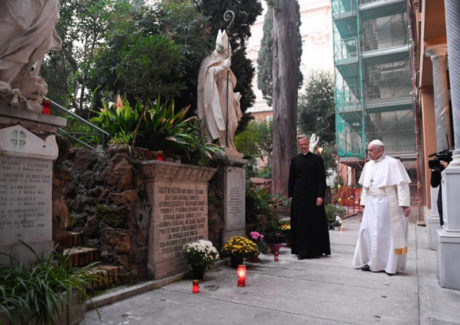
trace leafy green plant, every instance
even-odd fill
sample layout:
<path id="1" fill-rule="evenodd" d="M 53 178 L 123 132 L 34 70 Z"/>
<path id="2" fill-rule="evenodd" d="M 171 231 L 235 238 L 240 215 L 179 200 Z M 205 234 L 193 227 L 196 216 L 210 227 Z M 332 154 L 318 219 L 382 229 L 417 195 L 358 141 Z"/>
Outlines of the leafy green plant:
<path id="1" fill-rule="evenodd" d="M 212 143 L 205 143 L 200 136 L 200 133 L 196 117 L 192 117 L 187 120 L 188 123 L 183 126 L 182 130 L 178 132 L 173 136 L 168 137 L 167 139 L 176 143 L 185 155 L 187 160 L 191 162 L 196 162 L 200 165 L 206 165 L 209 160 L 215 155 L 223 151 L 224 149 Z"/>
<path id="2" fill-rule="evenodd" d="M 136 125 L 135 141 L 140 145 L 152 149 L 164 149 L 168 147 L 169 137 L 173 137 L 183 131 L 189 125 L 189 120 L 184 119 L 190 107 L 189 106 L 175 114 L 175 108 L 174 101 L 163 103 L 162 104 L 159 98 L 153 103 L 148 102 L 147 106 L 143 111 L 139 125 Z"/>
<path id="3" fill-rule="evenodd" d="M 118 134 L 109 141 L 110 144 L 128 144 L 132 142 L 134 134 L 131 132 L 121 130 Z"/>
<path id="4" fill-rule="evenodd" d="M 262 226 L 262 232 L 265 236 L 264 239 L 267 244 L 272 244 L 281 243 L 285 241 L 284 233 L 283 232 L 281 228 L 281 224 L 279 220 L 274 218 L 270 220 L 267 223 Z"/>
<path id="5" fill-rule="evenodd" d="M 98 111 L 96 117 L 91 118 L 91 122 L 107 131 L 114 137 L 118 137 L 121 133 L 134 132 L 136 124 L 143 109 L 140 103 L 136 103 L 133 108 L 127 99 L 123 101 L 118 97 L 116 105 L 109 103 L 110 104 L 104 103 L 103 108 Z"/>
<path id="6" fill-rule="evenodd" d="M 199 133 L 199 128 L 196 117 L 185 118 L 190 106 L 176 112 L 175 109 L 174 101 L 163 103 L 158 98 L 154 103 L 150 102 L 143 106 L 139 102 L 132 106 L 127 99 L 123 100 L 119 97 L 116 105 L 110 105 L 104 104 L 104 108 L 99 111 L 97 116 L 91 119 L 92 122 L 110 132 L 114 138 L 113 142 L 120 143 L 131 143 L 132 146 L 136 145 L 155 150 L 162 150 L 169 154 L 182 154 L 189 162 L 198 162 L 211 158 L 212 154 L 215 154 L 223 150 L 214 144 L 203 143 Z"/>
<path id="7" fill-rule="evenodd" d="M 79 302 L 83 303 L 88 297 L 86 290 L 93 280 L 97 280 L 98 276 L 87 272 L 94 264 L 79 268 L 71 267 L 69 255 L 61 256 L 55 250 L 47 257 L 38 254 L 26 243 L 22 242 L 35 256 L 37 260 L 27 265 L 14 259 L 10 256 L 10 265 L 0 265 L 0 312 L 4 313 L 10 322 L 19 319 L 22 324 L 28 324 L 32 321 L 37 324 L 51 324 L 58 311 L 62 310 L 66 312 L 67 323 L 73 316 L 70 306 L 73 294 L 77 294 Z"/>
<path id="8" fill-rule="evenodd" d="M 329 229 L 335 229 L 335 227 L 337 227 L 341 226 L 341 222 L 337 219 L 337 215 L 340 219 L 341 218 L 345 215 L 346 211 L 344 208 L 333 204 L 327 204 L 325 207 L 326 214 L 329 226 Z"/>
<path id="9" fill-rule="evenodd" d="M 273 215 L 273 211 L 271 208 L 273 201 L 272 194 L 264 189 L 259 189 L 252 183 L 248 180 L 246 183 L 246 221 L 250 228 L 255 229 L 260 229 L 259 225 L 265 221 L 259 219 L 264 216 L 262 219 L 270 219 Z"/>
<path id="10" fill-rule="evenodd" d="M 256 177 L 266 178 L 267 179 L 271 179 L 272 175 L 272 170 L 270 166 L 268 166 L 258 170 L 257 174 L 256 172 Z"/>
<path id="11" fill-rule="evenodd" d="M 277 206 L 284 207 L 289 207 L 290 205 L 290 199 L 284 195 L 282 194 L 278 194 L 273 197 L 273 203 L 274 207 L 279 207 Z"/>

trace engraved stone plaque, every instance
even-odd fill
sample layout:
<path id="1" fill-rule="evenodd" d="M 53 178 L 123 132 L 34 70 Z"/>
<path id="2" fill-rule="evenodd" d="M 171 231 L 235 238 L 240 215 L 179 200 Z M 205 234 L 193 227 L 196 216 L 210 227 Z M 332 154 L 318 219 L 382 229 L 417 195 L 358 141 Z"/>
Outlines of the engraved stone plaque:
<path id="1" fill-rule="evenodd" d="M 156 161 L 144 164 L 144 174 L 148 177 L 147 186 L 149 201 L 153 207 L 150 221 L 148 263 L 148 269 L 156 279 L 185 271 L 186 267 L 182 252 L 183 245 L 194 241 L 208 238 L 208 181 L 216 171 L 214 169 Z"/>
<path id="2" fill-rule="evenodd" d="M 9 254 L 21 261 L 26 262 L 36 258 L 26 247 L 20 243 L 20 239 L 31 246 L 38 254 L 49 251 L 53 248 L 52 234 L 52 161 L 57 157 L 58 149 L 54 134 L 48 135 L 44 140 L 19 124 L 0 129 L 0 252 Z M 0 256 L 0 261 L 5 261 L 9 258 Z"/>
<path id="3" fill-rule="evenodd" d="M 15 244 L 20 239 L 28 243 L 32 243 L 41 241 L 45 238 L 51 240 L 51 218 L 52 164 L 51 160 L 30 159 L 4 156 L 0 156 L 0 246 L 7 246 Z"/>
<path id="4" fill-rule="evenodd" d="M 244 168 L 236 167 L 227 167 L 224 172 L 224 218 L 225 222 L 223 238 L 224 242 L 236 235 L 245 235 L 245 172 Z"/>

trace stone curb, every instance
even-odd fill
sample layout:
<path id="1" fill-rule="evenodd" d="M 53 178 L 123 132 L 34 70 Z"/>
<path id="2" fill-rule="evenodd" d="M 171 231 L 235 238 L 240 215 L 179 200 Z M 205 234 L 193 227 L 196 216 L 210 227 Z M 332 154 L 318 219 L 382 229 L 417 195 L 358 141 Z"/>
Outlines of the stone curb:
<path id="1" fill-rule="evenodd" d="M 86 309 L 87 311 L 111 304 L 151 290 L 160 288 L 167 285 L 179 280 L 182 280 L 188 272 L 182 272 L 182 273 L 156 280 L 154 280 L 143 283 L 126 288 L 121 289 L 98 296 L 86 301 Z M 226 258 L 215 263 L 211 269 L 219 267 L 223 265 L 227 262 L 228 258 Z"/>

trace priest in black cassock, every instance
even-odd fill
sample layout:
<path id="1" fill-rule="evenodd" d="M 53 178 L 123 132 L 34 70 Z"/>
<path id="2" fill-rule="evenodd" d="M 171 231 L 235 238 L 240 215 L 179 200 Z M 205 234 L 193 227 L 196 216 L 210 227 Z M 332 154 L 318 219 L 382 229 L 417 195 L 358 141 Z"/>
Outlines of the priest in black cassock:
<path id="1" fill-rule="evenodd" d="M 292 158 L 290 168 L 288 196 L 292 198 L 291 211 L 292 253 L 296 254 L 299 259 L 312 258 L 319 257 L 323 255 L 330 255 L 330 248 L 328 224 L 324 207 L 324 200 L 326 188 L 326 176 L 323 161 L 321 157 L 309 151 L 309 140 L 306 136 L 298 139 L 298 146 L 301 151 L 301 153 Z"/>

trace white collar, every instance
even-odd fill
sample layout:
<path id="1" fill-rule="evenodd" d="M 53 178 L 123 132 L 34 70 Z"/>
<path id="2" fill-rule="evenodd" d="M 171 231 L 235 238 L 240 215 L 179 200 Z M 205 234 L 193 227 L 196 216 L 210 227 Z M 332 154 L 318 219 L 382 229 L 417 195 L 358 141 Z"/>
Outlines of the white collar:
<path id="1" fill-rule="evenodd" d="M 373 160 L 375 164 L 376 163 L 381 161 L 385 158 L 385 154 L 381 154 L 383 155 L 381 156 L 376 160 Z"/>

